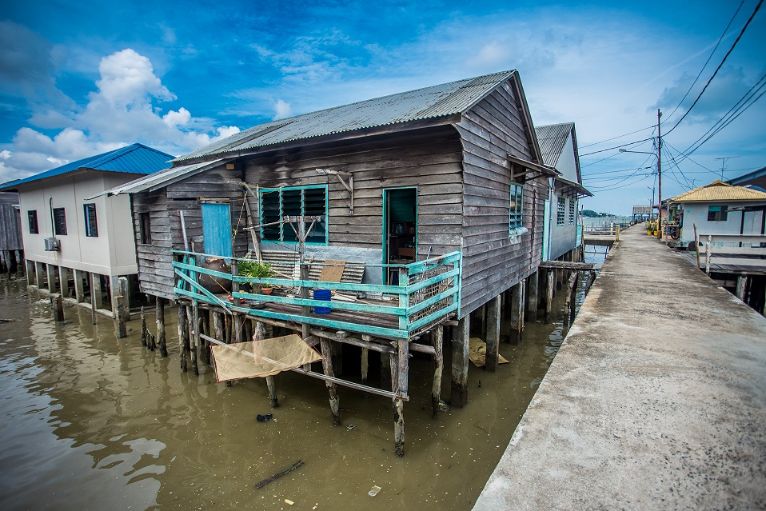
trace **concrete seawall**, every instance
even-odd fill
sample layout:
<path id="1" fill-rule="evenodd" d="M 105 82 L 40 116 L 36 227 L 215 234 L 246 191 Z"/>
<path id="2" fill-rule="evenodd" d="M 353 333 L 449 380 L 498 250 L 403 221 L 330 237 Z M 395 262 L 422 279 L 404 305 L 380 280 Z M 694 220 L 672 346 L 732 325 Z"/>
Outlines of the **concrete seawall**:
<path id="1" fill-rule="evenodd" d="M 517 428 L 505 452 L 476 503 L 474 510 L 525 509 L 766 509 L 766 320 L 660 243 L 633 228 L 622 235 L 620 244 L 604 266 L 564 343 Z"/>

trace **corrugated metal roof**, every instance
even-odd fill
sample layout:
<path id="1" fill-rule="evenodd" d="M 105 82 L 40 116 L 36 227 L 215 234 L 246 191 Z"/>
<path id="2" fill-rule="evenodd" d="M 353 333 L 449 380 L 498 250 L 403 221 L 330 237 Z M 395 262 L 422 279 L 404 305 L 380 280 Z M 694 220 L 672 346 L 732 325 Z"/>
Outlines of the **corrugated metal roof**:
<path id="1" fill-rule="evenodd" d="M 504 71 L 498 73 L 452 82 L 322 110 L 259 125 L 190 154 L 179 157 L 174 161 L 181 162 L 201 158 L 211 158 L 234 153 L 251 151 L 258 148 L 321 136 L 453 115 L 466 111 L 500 84 L 514 75 L 516 71 Z"/>
<path id="2" fill-rule="evenodd" d="M 544 164 L 553 167 L 557 164 L 569 135 L 574 127 L 574 123 L 569 122 L 535 127 L 536 134 L 540 147 Z"/>
<path id="3" fill-rule="evenodd" d="M 701 202 L 738 202 L 747 201 L 766 202 L 766 193 L 751 189 L 746 187 L 730 185 L 720 181 L 716 181 L 707 185 L 703 186 L 673 197 L 670 202 L 680 203 Z"/>
<path id="4" fill-rule="evenodd" d="M 15 189 L 17 186 L 66 174 L 83 169 L 99 171 L 135 174 L 151 174 L 168 167 L 173 156 L 139 143 L 135 143 L 121 148 L 75 161 L 35 175 L 2 184 L 0 190 Z"/>
<path id="5" fill-rule="evenodd" d="M 750 181 L 766 176 L 766 166 L 737 177 L 728 180 L 728 183 L 735 185 L 742 185 L 746 184 Z"/>
<path id="6" fill-rule="evenodd" d="M 125 183 L 105 192 L 108 195 L 117 195 L 127 193 L 137 193 L 147 191 L 152 191 L 157 188 L 167 186 L 181 179 L 185 179 L 208 169 L 215 167 L 224 163 L 229 160 L 223 159 L 218 159 L 211 161 L 179 166 L 171 168 Z"/>

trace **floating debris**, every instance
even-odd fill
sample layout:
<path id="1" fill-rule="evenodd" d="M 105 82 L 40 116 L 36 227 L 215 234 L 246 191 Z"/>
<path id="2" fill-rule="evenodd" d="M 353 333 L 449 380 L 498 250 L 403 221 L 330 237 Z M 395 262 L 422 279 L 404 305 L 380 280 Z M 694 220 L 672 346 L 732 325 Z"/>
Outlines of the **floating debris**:
<path id="1" fill-rule="evenodd" d="M 374 485 L 370 490 L 368 493 L 368 494 L 370 497 L 374 497 L 380 492 L 382 488 L 380 486 Z"/>

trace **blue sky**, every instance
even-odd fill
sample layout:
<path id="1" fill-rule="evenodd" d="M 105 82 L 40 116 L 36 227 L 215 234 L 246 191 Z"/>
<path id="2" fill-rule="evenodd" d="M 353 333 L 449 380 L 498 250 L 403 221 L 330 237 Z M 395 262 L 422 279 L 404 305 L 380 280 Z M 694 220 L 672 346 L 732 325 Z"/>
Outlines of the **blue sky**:
<path id="1" fill-rule="evenodd" d="M 0 22 L 0 182 L 43 170 L 74 159 L 139 140 L 178 155 L 259 122 L 432 84 L 513 68 L 520 71 L 535 124 L 576 121 L 585 183 L 597 193 L 584 206 L 626 214 L 632 204 L 647 204 L 651 194 L 653 157 L 610 150 L 586 154 L 652 136 L 651 128 L 610 142 L 594 143 L 655 124 L 657 107 L 665 111 L 666 132 L 682 116 L 755 7 L 757 0 L 746 0 L 688 99 L 670 116 L 706 60 L 739 2 L 636 2 L 630 5 L 616 2 L 381 2 L 369 3 L 235 2 L 91 2 L 78 2 L 15 2 L 4 7 Z M 663 196 L 711 181 L 724 162 L 728 178 L 766 165 L 766 99 L 757 103 L 687 158 L 680 154 L 722 116 L 766 71 L 766 12 L 760 12 L 698 104 L 667 138 Z M 629 146 L 636 151 L 653 151 L 652 140 Z"/>

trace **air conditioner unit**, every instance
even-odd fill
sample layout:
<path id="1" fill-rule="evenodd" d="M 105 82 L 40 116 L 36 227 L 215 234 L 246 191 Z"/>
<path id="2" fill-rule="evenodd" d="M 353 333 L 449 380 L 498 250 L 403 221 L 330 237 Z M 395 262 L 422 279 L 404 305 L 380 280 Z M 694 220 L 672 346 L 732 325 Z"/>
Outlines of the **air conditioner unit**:
<path id="1" fill-rule="evenodd" d="M 44 247 L 45 251 L 60 251 L 60 243 L 58 239 L 54 237 L 44 238 Z"/>

